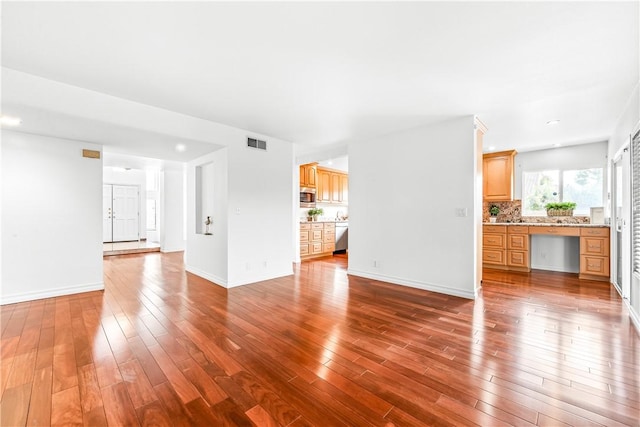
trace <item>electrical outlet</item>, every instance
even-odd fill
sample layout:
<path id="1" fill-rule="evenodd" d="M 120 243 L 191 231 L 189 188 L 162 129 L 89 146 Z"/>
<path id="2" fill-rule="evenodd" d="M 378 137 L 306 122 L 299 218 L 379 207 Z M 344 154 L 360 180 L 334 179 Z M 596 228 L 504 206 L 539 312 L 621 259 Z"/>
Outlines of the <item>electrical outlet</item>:
<path id="1" fill-rule="evenodd" d="M 240 208 L 236 208 L 235 213 L 237 214 L 235 215 L 240 215 L 241 211 Z"/>
<path id="2" fill-rule="evenodd" d="M 466 208 L 456 208 L 456 216 L 459 217 L 467 217 L 468 215 L 468 209 Z"/>
<path id="3" fill-rule="evenodd" d="M 376 260 L 374 260 L 373 263 L 373 267 L 375 268 L 379 268 L 380 266 L 380 262 Z"/>

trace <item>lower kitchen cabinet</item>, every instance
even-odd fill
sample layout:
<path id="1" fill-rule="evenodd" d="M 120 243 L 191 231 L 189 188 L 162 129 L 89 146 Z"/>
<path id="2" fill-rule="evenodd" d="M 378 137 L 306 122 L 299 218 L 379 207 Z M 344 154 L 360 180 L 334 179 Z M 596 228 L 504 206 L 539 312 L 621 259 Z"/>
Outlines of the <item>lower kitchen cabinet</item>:
<path id="1" fill-rule="evenodd" d="M 331 255 L 335 249 L 335 223 L 331 222 L 309 222 L 300 224 L 300 255 L 302 259 Z"/>
<path id="2" fill-rule="evenodd" d="M 596 280 L 609 280 L 610 274 L 610 261 L 609 254 L 610 250 L 609 233 L 609 228 L 582 228 L 580 235 L 580 278 Z"/>

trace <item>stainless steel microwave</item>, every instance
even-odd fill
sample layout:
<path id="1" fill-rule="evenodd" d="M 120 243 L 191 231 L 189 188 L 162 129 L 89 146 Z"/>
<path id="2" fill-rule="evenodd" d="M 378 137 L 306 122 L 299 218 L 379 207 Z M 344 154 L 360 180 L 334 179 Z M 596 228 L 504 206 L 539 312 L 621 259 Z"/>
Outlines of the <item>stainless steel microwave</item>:
<path id="1" fill-rule="evenodd" d="M 308 187 L 300 187 L 300 207 L 305 208 L 312 208 L 316 206 L 316 189 Z"/>

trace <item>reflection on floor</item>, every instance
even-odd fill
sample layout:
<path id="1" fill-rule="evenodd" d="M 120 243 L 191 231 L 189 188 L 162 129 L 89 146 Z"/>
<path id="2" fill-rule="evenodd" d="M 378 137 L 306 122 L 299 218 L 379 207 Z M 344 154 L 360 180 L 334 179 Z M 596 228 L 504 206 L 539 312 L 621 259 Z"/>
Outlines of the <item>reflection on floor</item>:
<path id="1" fill-rule="evenodd" d="M 139 253 L 158 252 L 160 251 L 160 244 L 156 242 L 152 242 L 144 240 L 139 241 L 123 242 L 103 243 L 103 256 L 108 256 Z"/>

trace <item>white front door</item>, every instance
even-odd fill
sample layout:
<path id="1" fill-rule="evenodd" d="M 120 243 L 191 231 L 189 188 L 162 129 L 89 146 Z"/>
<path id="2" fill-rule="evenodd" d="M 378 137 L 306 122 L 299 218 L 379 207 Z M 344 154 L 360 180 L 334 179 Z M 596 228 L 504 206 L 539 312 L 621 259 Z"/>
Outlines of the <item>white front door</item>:
<path id="1" fill-rule="evenodd" d="M 139 240 L 139 193 L 138 186 L 113 185 L 112 209 L 113 231 L 113 242 Z"/>
<path id="2" fill-rule="evenodd" d="M 113 237 L 112 230 L 113 232 L 112 221 L 112 204 L 113 192 L 112 194 L 113 186 L 111 185 L 103 185 L 103 242 L 113 242 Z"/>

